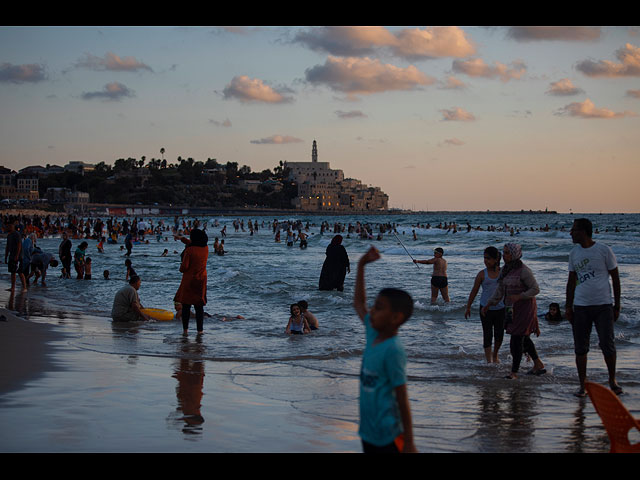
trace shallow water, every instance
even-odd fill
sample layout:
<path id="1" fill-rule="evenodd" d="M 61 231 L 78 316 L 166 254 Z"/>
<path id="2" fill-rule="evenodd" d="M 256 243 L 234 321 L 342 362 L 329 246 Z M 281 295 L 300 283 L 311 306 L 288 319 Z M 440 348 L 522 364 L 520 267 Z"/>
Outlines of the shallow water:
<path id="1" fill-rule="evenodd" d="M 3 300 L 3 305 L 33 320 L 57 324 L 70 333 L 58 358 L 85 358 L 88 378 L 95 371 L 102 387 L 82 386 L 85 395 L 116 402 L 112 390 L 120 383 L 134 403 L 143 400 L 166 410 L 168 405 L 185 403 L 173 389 L 184 371 L 200 381 L 190 391 L 203 395 L 201 413 L 206 423 L 190 422 L 175 414 L 161 420 L 145 411 L 133 428 L 135 437 L 169 429 L 175 434 L 159 442 L 164 450 L 182 452 L 190 438 L 212 438 L 211 418 L 219 418 L 219 407 L 234 412 L 234 406 L 211 403 L 215 387 L 236 388 L 258 405 L 256 411 L 271 409 L 295 410 L 298 423 L 309 417 L 326 436 L 276 446 L 257 439 L 253 442 L 227 431 L 232 451 L 358 451 L 357 426 L 358 375 L 364 340 L 363 330 L 352 306 L 356 261 L 372 243 L 382 252 L 382 259 L 367 267 L 366 283 L 370 303 L 381 287 L 394 286 L 406 289 L 415 299 L 414 316 L 399 332 L 408 355 L 407 371 L 418 449 L 431 452 L 498 452 L 607 451 L 607 439 L 589 401 L 571 396 L 576 387 L 571 330 L 567 322 L 552 324 L 541 319 L 541 336 L 533 339 L 549 374 L 538 377 L 523 375 L 531 365 L 523 362 L 520 381 L 503 380 L 511 365 L 506 335 L 499 366 L 485 364 L 476 299 L 471 319 L 464 319 L 464 308 L 476 274 L 483 266 L 483 248 L 515 241 L 523 245 L 523 260 L 533 271 L 542 289 L 537 301 L 540 315 L 554 301 L 563 305 L 572 215 L 451 215 L 343 217 L 293 216 L 311 224 L 308 249 L 274 242 L 269 217 L 250 217 L 266 223 L 256 234 L 233 230 L 231 218 L 219 217 L 220 227 L 212 227 L 214 218 L 206 218 L 210 244 L 226 223 L 226 256 L 209 255 L 207 313 L 202 341 L 184 339 L 179 321 L 113 326 L 108 318 L 114 293 L 125 283 L 124 257 L 119 245 L 105 245 L 105 253 L 97 253 L 95 240 L 88 240 L 93 266 L 93 280 L 60 279 L 58 269 L 49 269 L 47 287 L 36 286 Z M 640 369 L 638 361 L 640 290 L 640 215 L 592 215 L 592 222 L 602 231 L 619 227 L 621 231 L 596 234 L 594 239 L 611 244 L 620 264 L 623 310 L 616 327 L 619 381 L 627 392 L 622 398 L 631 412 L 640 412 Z M 179 261 L 183 245 L 169 236 L 158 241 L 151 235 L 148 244 L 134 245 L 131 260 L 143 283 L 139 293 L 144 306 L 173 309 L 172 300 L 180 282 Z M 382 240 L 343 239 L 354 269 L 347 277 L 344 292 L 318 291 L 317 286 L 325 249 L 334 233 L 319 234 L 321 221 L 336 222 L 398 223 L 398 238 L 387 233 Z M 451 304 L 430 305 L 430 265 L 414 266 L 405 248 L 413 258 L 430 258 L 436 245 L 445 248 Z M 305 299 L 320 322 L 320 329 L 309 335 L 290 337 L 284 334 L 290 303 Z M 606 383 L 606 373 L 594 332 L 588 372 L 593 380 Z M 116 450 L 117 415 L 107 413 L 115 443 L 82 445 L 83 451 Z M 513 225 L 520 233 L 465 230 L 467 220 L 474 227 Z M 60 238 L 38 239 L 42 250 L 56 254 Z M 109 377 L 109 364 L 118 364 L 114 371 L 140 378 L 139 390 L 134 380 Z M 432 226 L 456 221 L 462 230 L 452 234 Z M 111 270 L 111 280 L 102 279 L 103 269 Z M 531 231 L 548 224 L 550 232 Z M 81 448 L 71 442 L 61 450 Z M 213 442 L 198 443 L 208 451 Z M 170 256 L 159 256 L 166 247 Z M 416 227 L 429 222 L 433 228 Z M 24 444 L 38 443 L 25 437 Z"/>

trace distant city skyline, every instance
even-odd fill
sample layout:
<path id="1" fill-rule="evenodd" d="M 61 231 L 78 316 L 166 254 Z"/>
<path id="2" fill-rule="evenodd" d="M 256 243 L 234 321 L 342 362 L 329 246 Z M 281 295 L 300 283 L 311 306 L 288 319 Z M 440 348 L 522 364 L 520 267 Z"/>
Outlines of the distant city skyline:
<path id="1" fill-rule="evenodd" d="M 113 164 L 117 158 L 162 158 L 173 164 L 179 156 L 205 162 L 209 158 L 246 165 L 255 171 L 273 168 L 281 162 L 311 161 L 312 142 L 317 140 L 319 160 L 389 194 L 389 208 L 438 211 L 473 210 L 554 210 L 560 212 L 640 212 L 640 199 L 636 184 L 640 171 L 640 27 L 180 27 L 17 27 L 0 27 L 0 165 L 16 170 L 32 165 L 64 165 L 72 161 Z"/>

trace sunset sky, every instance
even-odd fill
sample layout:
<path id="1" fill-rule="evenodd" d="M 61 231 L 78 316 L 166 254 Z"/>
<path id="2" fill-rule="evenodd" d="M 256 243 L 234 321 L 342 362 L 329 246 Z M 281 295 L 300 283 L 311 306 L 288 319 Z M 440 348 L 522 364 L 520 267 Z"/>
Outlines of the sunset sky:
<path id="1" fill-rule="evenodd" d="M 390 196 L 390 207 L 424 210 L 556 210 L 560 212 L 640 212 L 640 27 L 255 27 L 0 27 L 0 165 L 17 170 L 29 165 L 64 164 L 74 160 L 113 164 L 117 158 L 160 158 L 161 147 L 167 160 L 174 163 L 178 156 L 204 161 L 208 158 L 250 166 L 253 172 L 275 167 L 279 161 L 310 161 L 312 141 L 317 140 L 319 158 L 350 177 L 381 188 Z"/>

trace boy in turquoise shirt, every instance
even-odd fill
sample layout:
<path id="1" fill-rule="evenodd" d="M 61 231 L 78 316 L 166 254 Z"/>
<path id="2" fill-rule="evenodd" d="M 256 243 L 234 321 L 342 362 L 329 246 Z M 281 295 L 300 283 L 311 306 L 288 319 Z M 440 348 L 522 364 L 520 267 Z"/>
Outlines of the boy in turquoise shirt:
<path id="1" fill-rule="evenodd" d="M 354 308 L 366 327 L 366 346 L 363 355 L 360 379 L 360 425 L 359 432 L 365 453 L 390 452 L 416 452 L 413 438 L 411 414 L 406 383 L 406 354 L 397 334 L 400 327 L 413 313 L 413 300 L 405 291 L 387 288 L 380 291 L 371 310 L 367 310 L 364 276 L 365 265 L 379 259 L 380 255 L 375 247 L 371 247 L 359 260 L 357 270 L 354 299 Z"/>

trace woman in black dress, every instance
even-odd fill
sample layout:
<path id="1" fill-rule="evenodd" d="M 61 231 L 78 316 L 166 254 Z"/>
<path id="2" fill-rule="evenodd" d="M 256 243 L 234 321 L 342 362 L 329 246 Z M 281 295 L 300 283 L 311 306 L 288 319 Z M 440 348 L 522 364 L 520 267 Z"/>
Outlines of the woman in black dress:
<path id="1" fill-rule="evenodd" d="M 323 264 L 319 281 L 319 290 L 334 290 L 343 291 L 344 287 L 344 280 L 347 272 L 350 272 L 350 268 L 349 259 L 345 248 L 342 244 L 342 235 L 335 235 L 326 251 L 326 258 Z"/>

